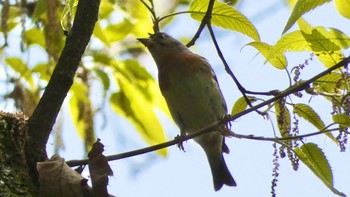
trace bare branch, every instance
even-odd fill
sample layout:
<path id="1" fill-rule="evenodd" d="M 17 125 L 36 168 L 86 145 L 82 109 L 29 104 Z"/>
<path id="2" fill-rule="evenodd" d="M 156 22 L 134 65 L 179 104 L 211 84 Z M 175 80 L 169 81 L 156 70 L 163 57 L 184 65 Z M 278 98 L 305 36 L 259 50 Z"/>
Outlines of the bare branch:
<path id="1" fill-rule="evenodd" d="M 201 23 L 196 33 L 192 39 L 186 46 L 189 47 L 193 46 L 198 38 L 199 38 L 201 33 L 206 25 L 211 22 L 210 21 L 212 16 L 212 12 L 215 0 L 210 0 L 207 11 L 201 22 Z"/>

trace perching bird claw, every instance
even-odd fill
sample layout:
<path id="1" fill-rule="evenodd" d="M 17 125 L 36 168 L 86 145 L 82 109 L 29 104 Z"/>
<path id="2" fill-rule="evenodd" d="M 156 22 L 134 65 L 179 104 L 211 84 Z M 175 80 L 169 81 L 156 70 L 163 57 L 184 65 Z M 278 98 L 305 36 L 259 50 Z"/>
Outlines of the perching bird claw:
<path id="1" fill-rule="evenodd" d="M 185 135 L 177 135 L 175 138 L 175 140 L 179 143 L 177 145 L 179 149 L 183 151 L 184 152 L 186 152 L 184 148 L 183 143 L 185 140 Z"/>

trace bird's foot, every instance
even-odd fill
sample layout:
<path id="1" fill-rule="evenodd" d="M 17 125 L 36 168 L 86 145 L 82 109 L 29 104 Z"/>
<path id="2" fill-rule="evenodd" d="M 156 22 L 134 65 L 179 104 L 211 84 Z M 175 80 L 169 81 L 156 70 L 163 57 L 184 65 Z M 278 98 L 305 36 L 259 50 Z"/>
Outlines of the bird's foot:
<path id="1" fill-rule="evenodd" d="M 185 152 L 185 148 L 184 150 L 183 142 L 187 139 L 186 138 L 185 139 L 186 135 L 177 135 L 175 138 L 175 140 L 179 143 L 177 145 L 179 149 Z"/>

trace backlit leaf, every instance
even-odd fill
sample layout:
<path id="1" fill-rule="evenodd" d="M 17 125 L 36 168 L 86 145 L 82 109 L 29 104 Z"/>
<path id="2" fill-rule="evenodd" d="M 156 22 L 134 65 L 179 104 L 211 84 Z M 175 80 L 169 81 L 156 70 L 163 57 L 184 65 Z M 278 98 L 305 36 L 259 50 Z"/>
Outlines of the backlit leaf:
<path id="1" fill-rule="evenodd" d="M 344 17 L 350 19 L 350 11 L 349 13 L 350 7 L 350 0 L 335 0 L 335 5 L 339 13 Z"/>
<path id="2" fill-rule="evenodd" d="M 350 127 L 350 116 L 345 114 L 335 114 L 337 115 L 333 115 L 333 118 L 332 116 L 334 122 L 339 124 L 344 127 Z"/>
<path id="3" fill-rule="evenodd" d="M 250 37 L 254 39 L 255 41 L 259 41 L 260 39 L 259 35 L 254 25 L 242 14 L 234 8 L 226 4 L 216 0 L 215 1 L 212 13 L 211 23 L 216 26 L 235 31 L 237 31 Z M 208 7 L 209 0 L 195 0 L 191 3 L 189 11 L 191 12 L 191 17 L 196 20 L 201 21 L 205 15 Z"/>
<path id="4" fill-rule="evenodd" d="M 337 141 L 333 135 L 332 133 L 328 132 L 328 130 L 325 130 L 325 125 L 318 114 L 309 106 L 308 105 L 299 103 L 294 105 L 294 112 L 300 117 L 301 117 L 313 125 L 319 130 L 323 130 L 325 134 L 326 135 L 335 142 L 337 142 Z"/>
<path id="5" fill-rule="evenodd" d="M 345 196 L 345 195 L 334 188 L 333 175 L 331 167 L 326 157 L 323 152 L 316 144 L 312 143 L 308 143 L 303 145 L 299 148 L 295 148 L 294 150 L 299 159 L 325 184 L 330 190 L 336 194 L 341 196 Z"/>
<path id="6" fill-rule="evenodd" d="M 262 42 L 252 42 L 247 44 L 247 45 L 252 46 L 255 48 L 266 58 L 270 55 L 270 51 L 272 47 L 272 46 L 266 43 Z M 287 66 L 287 62 L 286 57 L 282 54 L 278 55 L 276 55 L 272 58 L 267 61 L 276 68 L 281 69 L 285 69 Z"/>
<path id="7" fill-rule="evenodd" d="M 283 31 L 283 34 L 291 28 L 294 24 L 301 16 L 319 6 L 323 5 L 323 4 L 332 1 L 330 0 L 298 0 L 294 7 L 290 17 L 289 18 L 287 23 Z"/>

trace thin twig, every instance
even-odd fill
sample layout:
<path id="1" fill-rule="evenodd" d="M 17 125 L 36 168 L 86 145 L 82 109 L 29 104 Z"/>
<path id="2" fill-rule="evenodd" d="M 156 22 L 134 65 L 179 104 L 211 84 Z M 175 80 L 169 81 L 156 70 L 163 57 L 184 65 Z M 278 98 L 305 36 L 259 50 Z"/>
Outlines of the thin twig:
<path id="1" fill-rule="evenodd" d="M 114 155 L 106 156 L 107 161 L 112 161 L 126 158 L 143 154 L 154 151 L 174 145 L 178 144 L 203 134 L 211 131 L 220 125 L 223 120 L 214 123 L 210 125 L 191 134 L 187 135 L 183 138 L 176 138 L 173 140 L 152 146 L 136 150 Z M 329 132 L 340 130 L 337 128 L 326 130 L 329 127 L 335 124 L 330 124 L 330 125 L 319 131 L 307 134 L 295 136 L 285 137 L 280 138 L 276 137 L 265 137 L 261 136 L 245 135 L 239 134 L 232 132 L 230 132 L 229 136 L 241 139 L 245 139 L 263 141 L 271 141 L 279 143 L 282 141 L 301 139 L 307 137 L 315 136 Z M 72 160 L 65 162 L 71 167 L 79 166 L 88 164 L 88 159 L 84 159 L 82 160 Z"/>
<path id="2" fill-rule="evenodd" d="M 252 103 L 251 102 L 246 94 L 247 91 L 240 83 L 230 68 L 223 55 L 217 41 L 211 25 L 210 20 L 207 24 L 207 27 L 211 36 L 213 42 L 219 57 L 224 65 L 226 71 L 231 77 L 234 81 L 239 90 L 242 94 L 245 99 L 246 103 L 251 107 L 252 107 Z M 256 110 L 259 114 L 263 115 L 263 113 L 257 110 Z"/>
<path id="3" fill-rule="evenodd" d="M 189 47 L 193 46 L 198 38 L 200 37 L 200 35 L 204 28 L 206 24 L 208 24 L 210 21 L 212 16 L 212 12 L 214 5 L 215 0 L 210 0 L 208 6 L 208 8 L 205 15 L 202 20 L 200 25 L 196 33 L 192 39 L 186 46 Z"/>

